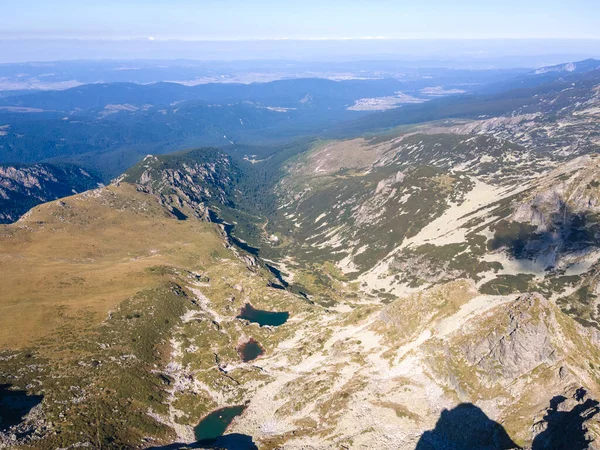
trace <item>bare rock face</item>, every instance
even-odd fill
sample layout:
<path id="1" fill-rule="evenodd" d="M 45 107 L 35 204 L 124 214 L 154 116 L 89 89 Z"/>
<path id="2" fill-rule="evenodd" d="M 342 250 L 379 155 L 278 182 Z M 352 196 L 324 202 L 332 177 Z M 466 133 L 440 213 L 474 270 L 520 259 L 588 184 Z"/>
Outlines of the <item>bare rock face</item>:
<path id="1" fill-rule="evenodd" d="M 600 409 L 598 380 L 591 374 L 600 360 L 600 354 L 595 343 L 595 332 L 586 329 L 560 311 L 556 305 L 538 293 L 528 293 L 491 308 L 468 321 L 446 340 L 437 342 L 429 360 L 432 372 L 458 394 L 461 401 L 484 407 L 521 447 L 537 450 L 554 449 L 592 449 L 599 435 L 598 416 Z"/>
<path id="2" fill-rule="evenodd" d="M 79 167 L 67 165 L 56 166 L 49 164 L 22 164 L 20 165 L 0 165 L 0 223 L 10 223 L 17 220 L 30 209 L 39 204 L 85 191 L 97 187 L 101 182 L 98 178 Z"/>
<path id="3" fill-rule="evenodd" d="M 168 207 L 173 215 L 180 219 L 185 219 L 190 214 L 197 218 L 204 220 L 210 220 L 209 207 L 232 206 L 231 197 L 232 175 L 234 170 L 228 157 L 217 150 L 211 149 L 205 149 L 190 152 L 181 156 L 175 155 L 148 156 L 140 163 L 118 179 L 117 182 L 123 181 L 137 184 L 140 190 L 156 196 L 162 204 Z"/>
<path id="4" fill-rule="evenodd" d="M 599 212 L 600 198 L 600 186 L 597 181 L 599 170 L 598 161 L 584 156 L 561 168 L 557 169 L 556 173 L 548 177 L 548 182 L 543 183 L 526 198 L 517 204 L 511 217 L 513 221 L 528 223 L 538 227 L 538 232 L 542 232 L 566 225 L 575 217 L 592 214 Z"/>
<path id="5" fill-rule="evenodd" d="M 564 391 L 565 387 L 575 382 L 585 382 L 573 377 L 574 370 L 568 362 L 571 356 L 567 350 L 580 344 L 580 332 L 591 338 L 553 304 L 539 293 L 523 294 L 514 300 L 506 301 L 474 316 L 445 339 L 437 341 L 428 360 L 433 373 L 460 394 L 461 399 L 471 401 L 503 397 L 502 403 L 518 402 L 520 397 L 536 388 L 537 378 L 543 374 L 545 385 L 556 393 Z M 545 392 L 536 402 L 540 400 L 539 408 L 545 407 Z M 569 324 L 568 329 L 561 326 L 561 320 Z M 591 339 L 586 338 L 586 342 L 591 346 Z"/>
<path id="6" fill-rule="evenodd" d="M 519 205 L 512 217 L 513 220 L 519 222 L 526 222 L 538 227 L 538 231 L 546 231 L 551 227 L 554 217 L 562 212 L 565 205 L 563 198 L 566 188 L 562 185 L 559 186 L 537 194 L 529 201 Z"/>
<path id="7" fill-rule="evenodd" d="M 470 364 L 475 365 L 494 381 L 500 380 L 507 384 L 543 363 L 554 363 L 556 350 L 552 340 L 555 335 L 553 313 L 547 299 L 536 293 L 522 296 L 513 303 L 497 311 L 499 322 L 482 341 L 469 343 L 465 349 L 466 357 Z"/>

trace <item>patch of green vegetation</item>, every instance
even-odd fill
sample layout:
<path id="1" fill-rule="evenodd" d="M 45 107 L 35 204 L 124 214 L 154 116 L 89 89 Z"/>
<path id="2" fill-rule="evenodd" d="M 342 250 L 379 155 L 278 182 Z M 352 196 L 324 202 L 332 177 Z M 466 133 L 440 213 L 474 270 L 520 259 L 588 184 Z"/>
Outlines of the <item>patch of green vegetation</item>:
<path id="1" fill-rule="evenodd" d="M 398 418 L 403 418 L 408 419 L 415 422 L 420 422 L 421 419 L 419 415 L 412 412 L 406 407 L 400 404 L 387 401 L 383 401 L 375 404 L 384 408 L 388 408 L 393 410 Z"/>
<path id="2" fill-rule="evenodd" d="M 323 306 L 330 307 L 343 300 L 348 296 L 356 296 L 355 287 L 348 286 L 346 277 L 340 269 L 331 261 L 326 261 L 323 263 L 307 264 L 303 269 L 296 272 L 294 278 L 294 285 L 293 289 L 309 295 L 311 300 Z"/>
<path id="3" fill-rule="evenodd" d="M 179 318 L 186 310 L 191 301 L 176 283 L 167 283 L 160 287 L 144 291 L 121 304 L 117 310 L 112 312 L 108 320 L 83 332 L 64 327 L 46 341 L 45 346 L 52 347 L 54 352 L 53 359 L 40 360 L 37 351 L 30 351 L 29 363 L 18 358 L 0 361 L 0 382 L 7 381 L 20 386 L 32 386 L 32 392 L 38 392 L 44 397 L 43 408 L 46 420 L 53 423 L 53 432 L 34 444 L 40 448 L 63 448 L 85 441 L 99 448 L 130 448 L 149 435 L 161 440 L 172 438 L 172 430 L 156 421 L 148 415 L 149 409 L 161 414 L 167 414 L 166 403 L 167 395 L 165 381 L 153 373 L 155 367 L 162 365 L 168 357 L 164 346 L 173 328 L 179 324 Z"/>
<path id="4" fill-rule="evenodd" d="M 461 278 L 469 278 L 477 281 L 481 278 L 480 274 L 491 271 L 497 271 L 502 269 L 502 265 L 497 262 L 482 261 L 481 257 L 485 254 L 486 237 L 472 233 L 467 236 L 467 242 L 442 245 L 424 244 L 412 249 L 404 249 L 395 259 L 391 268 L 392 273 L 396 273 L 399 281 L 407 283 L 411 286 L 417 287 L 425 283 L 438 284 Z"/>
<path id="5" fill-rule="evenodd" d="M 531 291 L 531 283 L 535 276 L 530 274 L 521 274 L 517 275 L 500 275 L 484 284 L 479 289 L 479 291 L 484 294 L 491 295 L 506 295 L 516 293 L 525 293 Z"/>
<path id="6" fill-rule="evenodd" d="M 591 327 L 600 328 L 600 308 L 597 307 L 597 296 L 589 284 L 584 280 L 583 284 L 579 286 L 579 288 L 569 295 L 560 297 L 556 301 L 561 310 L 573 318 L 586 327 Z"/>
<path id="7" fill-rule="evenodd" d="M 566 289 L 573 286 L 581 281 L 581 277 L 576 275 L 567 276 L 564 275 L 560 276 L 548 276 L 541 282 L 537 283 L 536 289 L 540 291 L 544 295 L 548 297 L 556 294 L 560 294 Z"/>

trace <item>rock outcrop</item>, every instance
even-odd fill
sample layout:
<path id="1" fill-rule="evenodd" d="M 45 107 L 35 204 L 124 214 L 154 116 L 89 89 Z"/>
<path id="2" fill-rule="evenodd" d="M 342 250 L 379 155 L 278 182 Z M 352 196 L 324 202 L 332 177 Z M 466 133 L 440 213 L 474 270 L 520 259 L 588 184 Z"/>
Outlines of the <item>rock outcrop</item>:
<path id="1" fill-rule="evenodd" d="M 37 164 L 0 165 L 0 223 L 11 223 L 17 220 L 30 209 L 36 205 L 85 191 L 96 187 L 101 183 L 99 178 L 76 166 L 66 165 Z"/>

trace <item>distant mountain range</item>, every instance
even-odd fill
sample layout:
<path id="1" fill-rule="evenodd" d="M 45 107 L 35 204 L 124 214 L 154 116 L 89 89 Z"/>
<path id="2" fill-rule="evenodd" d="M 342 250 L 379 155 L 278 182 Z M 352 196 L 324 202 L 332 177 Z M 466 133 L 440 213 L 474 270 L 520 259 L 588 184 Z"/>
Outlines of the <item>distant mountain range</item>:
<path id="1" fill-rule="evenodd" d="M 592 59 L 588 59 L 582 61 L 566 63 L 552 66 L 543 67 L 536 70 L 531 73 L 533 75 L 538 75 L 550 73 L 554 72 L 563 73 L 567 72 L 570 73 L 583 73 L 598 69 L 600 69 L 600 60 Z"/>
<path id="2" fill-rule="evenodd" d="M 390 108 L 404 103 L 421 102 L 481 87 L 491 80 L 513 75 L 513 71 L 455 71 L 430 69 L 426 75 L 404 79 L 375 79 L 334 81 L 323 79 L 297 79 L 251 84 L 207 84 L 192 86 L 170 83 L 160 83 L 145 85 L 130 83 L 104 83 L 81 86 L 65 90 L 12 95 L 0 99 L 0 163 L 66 162 L 81 165 L 100 174 L 105 182 L 116 176 L 148 153 L 163 153 L 201 145 L 219 146 L 234 151 L 240 145 L 272 145 L 305 136 L 317 135 L 337 124 L 368 114 L 371 107 Z"/>

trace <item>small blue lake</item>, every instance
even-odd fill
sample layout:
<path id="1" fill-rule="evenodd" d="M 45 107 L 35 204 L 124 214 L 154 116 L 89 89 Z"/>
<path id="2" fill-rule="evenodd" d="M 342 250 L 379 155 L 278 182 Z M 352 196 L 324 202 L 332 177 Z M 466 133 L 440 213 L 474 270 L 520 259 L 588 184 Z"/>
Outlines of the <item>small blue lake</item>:
<path id="1" fill-rule="evenodd" d="M 255 323 L 257 323 L 261 326 L 279 326 L 285 323 L 289 317 L 289 312 L 275 312 L 256 309 L 250 304 L 246 303 L 241 309 L 240 314 L 236 317 Z"/>
<path id="2" fill-rule="evenodd" d="M 199 444 L 211 444 L 218 438 L 224 434 L 228 426 L 230 425 L 234 418 L 242 414 L 245 409 L 244 405 L 221 408 L 210 413 L 194 428 L 195 436 Z"/>

